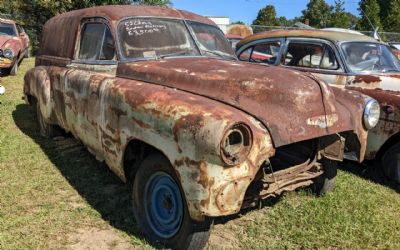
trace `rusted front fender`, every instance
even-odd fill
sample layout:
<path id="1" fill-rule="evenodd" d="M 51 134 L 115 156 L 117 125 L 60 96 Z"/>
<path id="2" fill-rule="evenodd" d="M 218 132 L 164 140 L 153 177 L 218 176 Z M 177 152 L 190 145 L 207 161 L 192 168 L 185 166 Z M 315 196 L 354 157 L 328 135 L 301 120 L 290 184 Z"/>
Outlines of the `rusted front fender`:
<path id="1" fill-rule="evenodd" d="M 368 135 L 368 146 L 366 150 L 366 159 L 374 159 L 384 146 L 388 143 L 393 143 L 390 138 L 395 138 L 400 132 L 400 75 L 377 74 L 375 75 L 361 75 L 349 77 L 348 84 L 346 88 L 360 92 L 366 95 L 370 96 L 378 101 L 381 107 L 381 111 L 380 120 L 376 127 L 371 130 Z"/>
<path id="2" fill-rule="evenodd" d="M 114 169 L 121 169 L 123 156 L 118 148 L 123 148 L 132 140 L 139 140 L 155 147 L 163 153 L 170 161 L 176 172 L 185 195 L 190 214 L 193 219 L 201 220 L 206 216 L 221 216 L 235 213 L 239 211 L 246 191 L 262 163 L 275 153 L 269 132 L 258 121 L 238 110 L 210 99 L 174 89 L 133 80 L 118 79 L 113 83 L 103 89 L 104 99 L 110 101 L 105 104 L 108 111 L 100 125 L 108 141 L 102 147 L 108 147 L 107 152 L 106 162 Z M 249 154 L 243 162 L 234 166 L 229 166 L 222 161 L 220 144 L 225 132 L 236 123 L 246 123 L 252 131 L 253 144 Z"/>
<path id="3" fill-rule="evenodd" d="M 331 134 L 347 131 L 356 135 L 356 140 L 353 138 L 346 138 L 347 148 L 353 147 L 352 149 L 355 151 L 357 160 L 361 163 L 364 159 L 366 150 L 368 132 L 363 123 L 363 114 L 367 101 L 371 99 L 371 98 L 358 92 L 348 90 L 343 88 L 332 86 L 324 85 L 324 88 L 328 88 L 331 90 L 325 92 L 324 98 L 329 101 L 324 102 L 328 120 L 332 118 L 332 125 L 328 129 Z"/>

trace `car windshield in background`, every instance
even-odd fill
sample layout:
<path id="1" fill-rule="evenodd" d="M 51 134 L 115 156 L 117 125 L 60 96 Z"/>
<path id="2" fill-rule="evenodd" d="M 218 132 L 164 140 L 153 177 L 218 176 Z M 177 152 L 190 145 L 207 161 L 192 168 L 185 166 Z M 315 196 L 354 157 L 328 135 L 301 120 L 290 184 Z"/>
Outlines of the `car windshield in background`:
<path id="1" fill-rule="evenodd" d="M 118 28 L 122 54 L 125 59 L 154 59 L 181 56 L 202 56 L 200 55 L 223 57 L 236 58 L 229 44 L 224 37 L 223 33 L 213 26 L 192 22 L 188 22 L 196 38 L 197 44 L 189 31 L 183 20 L 176 20 L 157 18 L 130 18 L 120 22 Z"/>
<path id="2" fill-rule="evenodd" d="M 209 56 L 217 56 L 232 59 L 232 58 L 236 59 L 234 51 L 221 30 L 214 26 L 196 22 L 189 21 L 188 24 L 191 28 L 195 37 L 199 44 L 199 47 L 202 53 Z"/>
<path id="3" fill-rule="evenodd" d="M 4 35 L 15 36 L 17 35 L 15 29 L 13 25 L 8 23 L 0 23 L 0 35 Z"/>
<path id="4" fill-rule="evenodd" d="M 377 43 L 355 42 L 342 43 L 341 47 L 347 64 L 350 70 L 355 73 L 370 72 L 380 73 L 389 72 L 396 72 L 400 71 L 400 67 L 399 62 L 387 46 Z"/>
<path id="5" fill-rule="evenodd" d="M 395 48 L 396 49 L 400 50 L 400 43 L 389 43 L 391 47 Z"/>

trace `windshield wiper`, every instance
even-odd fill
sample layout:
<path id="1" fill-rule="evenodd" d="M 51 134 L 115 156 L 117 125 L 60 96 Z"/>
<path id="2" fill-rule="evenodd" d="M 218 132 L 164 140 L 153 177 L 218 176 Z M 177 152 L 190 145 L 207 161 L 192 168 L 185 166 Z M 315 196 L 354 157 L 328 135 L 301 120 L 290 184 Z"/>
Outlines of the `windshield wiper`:
<path id="1" fill-rule="evenodd" d="M 166 54 L 159 56 L 158 57 L 158 58 L 163 59 L 169 57 L 181 56 L 186 54 L 189 52 L 187 51 L 178 51 L 180 52 L 169 53 L 171 54 Z"/>
<path id="2" fill-rule="evenodd" d="M 383 73 L 388 72 L 399 72 L 400 70 L 394 69 L 388 69 L 386 70 L 382 70 Z"/>
<path id="3" fill-rule="evenodd" d="M 234 59 L 238 59 L 237 58 L 231 55 L 223 53 L 215 52 L 217 51 L 206 50 L 202 49 L 201 51 L 215 55 L 216 55 L 223 58 L 225 57 L 229 57 Z"/>

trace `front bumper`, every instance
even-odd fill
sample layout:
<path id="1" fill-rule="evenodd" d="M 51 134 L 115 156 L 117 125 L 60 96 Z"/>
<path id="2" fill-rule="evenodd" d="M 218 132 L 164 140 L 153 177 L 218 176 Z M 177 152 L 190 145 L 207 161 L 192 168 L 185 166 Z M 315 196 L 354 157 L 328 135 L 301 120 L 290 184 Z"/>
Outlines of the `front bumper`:
<path id="1" fill-rule="evenodd" d="M 234 167 L 225 167 L 202 161 L 198 166 L 190 166 L 191 171 L 200 170 L 198 173 L 184 173 L 182 167 L 180 175 L 183 184 L 190 214 L 193 219 L 198 220 L 202 220 L 205 216 L 214 217 L 230 215 L 237 213 L 243 208 L 256 204 L 259 200 L 277 196 L 286 191 L 291 191 L 297 188 L 311 185 L 314 179 L 323 173 L 323 168 L 318 160 L 325 158 L 337 161 L 342 161 L 344 156 L 346 138 L 340 135 L 334 134 L 328 136 L 289 145 L 294 156 L 295 151 L 303 151 L 306 145 L 315 145 L 308 148 L 306 152 L 303 156 L 304 160 L 297 163 L 291 163 L 282 168 L 271 161 L 273 158 L 277 159 L 277 155 L 265 160 L 257 166 L 248 160 Z M 201 180 L 200 184 L 194 180 L 183 180 L 184 176 L 196 176 L 198 180 Z M 276 150 L 281 152 L 283 150 L 291 155 L 289 150 L 278 148 Z"/>
<path id="2" fill-rule="evenodd" d="M 0 58 L 0 68 L 8 68 L 12 67 L 13 63 L 13 60 L 7 58 L 1 57 Z"/>

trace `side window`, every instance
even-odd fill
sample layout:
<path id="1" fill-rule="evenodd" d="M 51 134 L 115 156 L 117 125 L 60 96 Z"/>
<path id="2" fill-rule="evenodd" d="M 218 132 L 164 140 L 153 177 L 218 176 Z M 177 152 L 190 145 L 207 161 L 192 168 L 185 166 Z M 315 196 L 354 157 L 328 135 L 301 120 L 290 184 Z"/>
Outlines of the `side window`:
<path id="1" fill-rule="evenodd" d="M 109 29 L 105 24 L 101 23 L 86 23 L 83 27 L 81 33 L 80 47 L 79 50 L 78 59 L 87 60 L 113 60 L 115 52 L 113 38 L 111 33 Z"/>
<path id="2" fill-rule="evenodd" d="M 339 67 L 334 53 L 330 47 L 325 45 L 319 44 L 293 43 L 289 43 L 288 50 L 285 56 L 284 64 L 288 66 L 293 66 L 310 68 L 314 68 L 334 70 L 338 69 Z"/>
<path id="3" fill-rule="evenodd" d="M 247 49 L 242 52 L 239 56 L 239 60 L 245 61 L 249 61 L 250 57 L 253 47 L 251 47 Z"/>
<path id="4" fill-rule="evenodd" d="M 276 61 L 278 57 L 281 46 L 281 42 L 268 42 L 270 43 L 266 43 L 255 45 L 252 53 L 250 59 L 250 61 L 254 62 L 271 64 L 275 64 Z"/>

